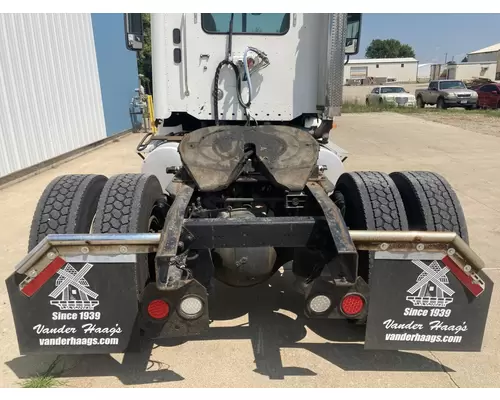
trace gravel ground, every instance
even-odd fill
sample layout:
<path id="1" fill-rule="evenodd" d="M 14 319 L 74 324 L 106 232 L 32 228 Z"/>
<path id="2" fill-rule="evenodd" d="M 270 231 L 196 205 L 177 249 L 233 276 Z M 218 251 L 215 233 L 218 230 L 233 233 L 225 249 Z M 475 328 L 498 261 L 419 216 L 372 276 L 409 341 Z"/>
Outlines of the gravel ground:
<path id="1" fill-rule="evenodd" d="M 484 115 L 473 113 L 469 113 L 465 111 L 463 113 L 454 111 L 448 114 L 446 112 L 440 113 L 431 113 L 413 114 L 411 115 L 425 120 L 453 126 L 483 134 L 500 137 L 500 111 L 497 111 L 499 115 L 498 116 Z"/>
<path id="2" fill-rule="evenodd" d="M 495 284 L 482 353 L 383 351 L 370 351 L 363 348 L 364 332 L 342 321 L 308 320 L 303 317 L 303 299 L 291 289 L 292 279 L 277 274 L 269 283 L 244 290 L 220 286 L 213 301 L 210 317 L 214 320 L 210 332 L 184 343 L 158 343 L 134 354 L 91 355 L 64 357 L 61 382 L 68 387 L 373 387 L 498 387 L 500 374 L 500 271 L 498 267 L 498 241 L 500 233 L 500 188 L 497 183 L 500 166 L 500 138 L 433 122 L 425 119 L 387 112 L 342 115 L 331 141 L 350 152 L 345 166 L 349 171 L 376 170 L 387 172 L 409 170 L 433 170 L 445 176 L 456 190 L 466 214 L 472 247 L 488 265 L 488 274 Z M 0 190 L 0 265 L 0 278 L 6 279 L 25 254 L 31 220 L 38 198 L 47 184 L 56 176 L 71 173 L 98 173 L 107 175 L 140 172 L 141 159 L 133 153 L 141 135 L 129 135 L 105 146 Z M 13 320 L 5 285 L 1 284 L 0 292 L 0 387 L 18 387 L 22 380 L 46 371 L 54 357 L 50 355 L 19 355 Z"/>

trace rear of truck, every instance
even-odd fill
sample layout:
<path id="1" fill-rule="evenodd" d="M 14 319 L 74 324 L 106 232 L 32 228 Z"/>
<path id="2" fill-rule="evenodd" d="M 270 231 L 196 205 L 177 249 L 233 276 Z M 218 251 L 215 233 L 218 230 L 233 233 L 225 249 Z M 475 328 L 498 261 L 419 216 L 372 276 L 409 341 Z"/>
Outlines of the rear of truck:
<path id="1" fill-rule="evenodd" d="M 54 179 L 41 196 L 33 217 L 28 252 L 6 281 L 21 353 L 84 354 L 134 351 L 142 340 L 197 336 L 209 329 L 209 305 L 215 281 L 242 289 L 264 283 L 286 263 L 290 263 L 306 318 L 341 319 L 366 326 L 366 349 L 480 351 L 493 285 L 483 270 L 484 263 L 468 246 L 468 231 L 461 205 L 452 187 L 441 175 L 424 171 L 393 172 L 344 172 L 343 158 L 324 143 L 340 110 L 345 49 L 358 50 L 360 15 L 282 14 L 268 16 L 264 26 L 262 14 L 166 14 L 152 17 L 155 108 L 161 133 L 142 146 L 144 161 L 142 172 L 105 177 L 101 175 L 67 175 Z M 141 31 L 127 32 L 128 48 L 140 49 Z M 324 54 L 313 46 L 324 43 Z"/>

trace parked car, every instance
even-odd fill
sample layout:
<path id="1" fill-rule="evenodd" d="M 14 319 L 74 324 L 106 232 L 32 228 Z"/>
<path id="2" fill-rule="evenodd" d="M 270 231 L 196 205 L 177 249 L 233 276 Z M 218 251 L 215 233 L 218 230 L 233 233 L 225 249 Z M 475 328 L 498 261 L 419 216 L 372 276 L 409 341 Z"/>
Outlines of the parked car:
<path id="1" fill-rule="evenodd" d="M 403 87 L 397 86 L 376 86 L 366 97 L 366 105 L 379 104 L 387 104 L 391 105 L 398 106 L 414 107 L 416 103 L 415 100 L 415 96 L 406 91 Z"/>
<path id="2" fill-rule="evenodd" d="M 477 104 L 479 108 L 487 108 L 500 109 L 500 83 L 490 83 L 481 86 L 475 89 L 478 95 L 478 102 Z"/>
<path id="3" fill-rule="evenodd" d="M 417 106 L 421 108 L 425 107 L 426 104 L 437 106 L 437 108 L 444 109 L 451 107 L 463 107 L 469 110 L 475 108 L 477 104 L 478 94 L 473 90 L 468 89 L 462 80 L 435 80 L 430 82 L 427 89 L 417 89 L 415 92 Z"/>

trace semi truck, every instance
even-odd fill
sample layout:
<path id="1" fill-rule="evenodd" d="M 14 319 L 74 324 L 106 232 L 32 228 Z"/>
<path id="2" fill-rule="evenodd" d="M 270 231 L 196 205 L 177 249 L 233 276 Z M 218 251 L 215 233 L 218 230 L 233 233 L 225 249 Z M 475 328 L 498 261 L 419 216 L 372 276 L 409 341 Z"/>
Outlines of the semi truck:
<path id="1" fill-rule="evenodd" d="M 140 173 L 111 176 L 74 174 L 54 178 L 41 195 L 33 217 L 26 255 L 15 267 L 6 282 L 21 354 L 38 353 L 69 354 L 130 352 L 139 342 L 179 337 L 187 340 L 210 330 L 209 303 L 217 287 L 214 281 L 244 290 L 251 286 L 264 284 L 283 266 L 288 264 L 306 317 L 311 319 L 340 320 L 364 326 L 366 349 L 481 351 L 493 284 L 485 273 L 483 260 L 470 248 L 466 220 L 457 195 L 445 178 L 429 171 L 347 171 L 344 166 L 346 154 L 331 137 L 341 112 L 344 63 L 359 51 L 362 14 L 235 13 L 215 14 L 186 13 L 182 14 L 151 14 L 154 111 L 157 133 L 145 136 L 136 149 L 143 159 Z M 130 51 L 139 51 L 145 46 L 141 14 L 124 14 L 125 44 Z"/>

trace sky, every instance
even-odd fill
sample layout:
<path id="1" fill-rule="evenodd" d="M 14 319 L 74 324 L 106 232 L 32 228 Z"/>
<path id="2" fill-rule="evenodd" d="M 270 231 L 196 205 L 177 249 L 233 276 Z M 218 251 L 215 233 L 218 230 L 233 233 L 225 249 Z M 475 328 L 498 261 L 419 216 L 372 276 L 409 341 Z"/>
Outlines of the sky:
<path id="1" fill-rule="evenodd" d="M 500 42 L 500 14 L 365 14 L 363 16 L 361 31 L 361 43 L 360 52 L 354 58 L 364 58 L 366 48 L 373 39 L 397 39 L 403 43 L 412 46 L 420 63 L 445 61 L 445 53 L 448 53 L 447 61 L 454 59 L 459 62 L 468 53 Z"/>

